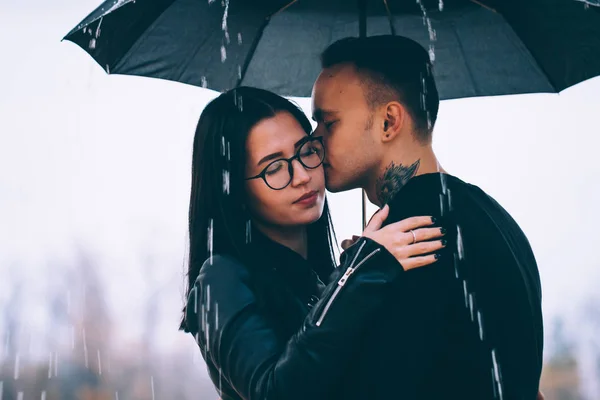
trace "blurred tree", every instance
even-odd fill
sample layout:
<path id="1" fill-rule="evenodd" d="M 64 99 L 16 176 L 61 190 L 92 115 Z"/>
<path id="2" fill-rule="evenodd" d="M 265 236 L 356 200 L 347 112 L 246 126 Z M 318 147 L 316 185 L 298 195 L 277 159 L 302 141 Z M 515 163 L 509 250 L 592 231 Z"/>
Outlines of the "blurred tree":
<path id="1" fill-rule="evenodd" d="M 554 349 L 548 360 L 544 366 L 542 373 L 541 388 L 546 400 L 581 400 L 580 391 L 580 380 L 577 360 L 575 354 L 575 348 L 573 342 L 567 337 L 564 327 L 564 320 L 558 317 L 551 326 L 552 338 Z"/>

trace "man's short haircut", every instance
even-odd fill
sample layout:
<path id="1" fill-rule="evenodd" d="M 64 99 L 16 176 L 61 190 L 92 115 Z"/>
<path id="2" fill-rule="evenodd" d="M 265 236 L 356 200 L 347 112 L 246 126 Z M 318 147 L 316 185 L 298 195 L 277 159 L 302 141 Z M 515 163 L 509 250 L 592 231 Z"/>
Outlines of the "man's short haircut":
<path id="1" fill-rule="evenodd" d="M 327 47 L 321 55 L 321 68 L 328 68 L 342 64 L 349 64 L 355 67 L 363 81 L 366 100 L 372 109 L 390 101 L 398 101 L 405 106 L 414 121 L 419 140 L 426 142 L 430 139 L 437 116 L 439 105 L 439 97 L 432 71 L 432 66 L 428 51 L 415 41 L 401 36 L 384 35 L 361 38 L 350 37 L 339 40 Z"/>

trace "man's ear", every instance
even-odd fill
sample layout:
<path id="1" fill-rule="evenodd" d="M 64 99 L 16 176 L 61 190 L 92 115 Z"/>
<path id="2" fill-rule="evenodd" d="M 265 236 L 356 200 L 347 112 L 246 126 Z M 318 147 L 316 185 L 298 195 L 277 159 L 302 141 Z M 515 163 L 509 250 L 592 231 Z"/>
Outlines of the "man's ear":
<path id="1" fill-rule="evenodd" d="M 394 140 L 400 133 L 405 123 L 406 117 L 406 109 L 398 102 L 393 101 L 387 104 L 383 110 L 384 114 L 383 117 L 382 142 L 388 142 Z"/>

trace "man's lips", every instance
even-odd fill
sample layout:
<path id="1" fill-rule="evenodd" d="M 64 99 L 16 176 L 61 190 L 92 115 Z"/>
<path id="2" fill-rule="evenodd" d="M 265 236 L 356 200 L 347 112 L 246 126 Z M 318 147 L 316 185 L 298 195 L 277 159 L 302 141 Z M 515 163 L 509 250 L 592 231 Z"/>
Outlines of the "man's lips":
<path id="1" fill-rule="evenodd" d="M 293 202 L 296 203 L 297 203 L 301 201 L 312 197 L 318 194 L 318 191 L 311 191 L 307 193 L 306 193 L 295 201 Z"/>

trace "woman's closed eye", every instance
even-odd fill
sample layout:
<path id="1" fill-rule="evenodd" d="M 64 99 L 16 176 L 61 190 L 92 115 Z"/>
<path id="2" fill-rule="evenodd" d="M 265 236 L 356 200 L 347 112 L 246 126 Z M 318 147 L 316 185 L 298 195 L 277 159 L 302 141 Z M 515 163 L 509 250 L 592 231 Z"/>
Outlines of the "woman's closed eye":
<path id="1" fill-rule="evenodd" d="M 279 161 L 274 163 L 266 169 L 265 173 L 268 175 L 272 175 L 275 174 L 280 171 L 283 167 L 283 163 Z"/>
<path id="2" fill-rule="evenodd" d="M 318 153 L 318 149 L 315 147 L 310 147 L 305 151 L 300 154 L 301 157 L 305 157 Z"/>

